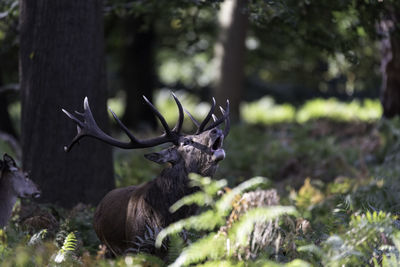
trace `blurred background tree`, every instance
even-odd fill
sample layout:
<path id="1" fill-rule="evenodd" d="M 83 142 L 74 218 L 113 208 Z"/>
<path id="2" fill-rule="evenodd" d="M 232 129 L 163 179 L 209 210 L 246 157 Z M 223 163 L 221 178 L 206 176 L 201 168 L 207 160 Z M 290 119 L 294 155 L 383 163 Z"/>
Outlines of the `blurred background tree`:
<path id="1" fill-rule="evenodd" d="M 18 137 L 15 127 L 8 111 L 8 106 L 11 101 L 16 99 L 18 95 L 18 86 L 16 86 L 18 79 L 18 51 L 17 38 L 18 30 L 17 32 L 18 24 L 18 7 L 17 2 L 3 1 L 0 4 L 0 83 L 0 131 L 8 134 L 16 138 Z"/>

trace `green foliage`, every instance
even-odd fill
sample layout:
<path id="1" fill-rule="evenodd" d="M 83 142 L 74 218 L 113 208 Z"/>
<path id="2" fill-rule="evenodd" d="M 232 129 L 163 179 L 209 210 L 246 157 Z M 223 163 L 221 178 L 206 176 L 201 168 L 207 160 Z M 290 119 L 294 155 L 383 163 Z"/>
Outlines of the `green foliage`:
<path id="1" fill-rule="evenodd" d="M 259 100 L 250 103 L 246 103 L 242 104 L 241 109 L 241 115 L 246 122 L 250 123 L 267 124 L 287 122 L 292 122 L 295 117 L 295 110 L 293 106 L 289 104 L 276 105 L 271 97 L 264 97 Z"/>
<path id="2" fill-rule="evenodd" d="M 78 248 L 78 240 L 75 233 L 74 232 L 70 232 L 65 238 L 63 242 L 63 244 L 59 251 L 57 253 L 54 259 L 54 262 L 59 263 L 63 263 L 73 261 L 71 262 L 76 261 Z"/>
<path id="3" fill-rule="evenodd" d="M 158 266 L 172 265 L 225 266 L 360 266 L 370 265 L 398 266 L 400 262 L 399 252 L 400 242 L 398 212 L 400 201 L 399 194 L 400 124 L 398 119 L 366 123 L 359 120 L 348 122 L 322 119 L 298 123 L 272 124 L 266 127 L 244 124 L 233 127 L 228 139 L 224 143 L 228 157 L 221 163 L 217 177 L 226 176 L 229 180 L 216 180 L 192 175 L 192 184 L 202 190 L 180 200 L 171 207 L 172 212 L 183 206 L 195 204 L 201 207 L 198 215 L 180 221 L 164 229 L 148 229 L 144 239 L 135 241 L 146 244 L 156 242 L 168 248 L 168 256 L 162 259 L 141 252 L 111 259 L 103 259 L 98 248 L 99 243 L 92 226 L 94 208 L 80 205 L 68 212 L 54 206 L 50 209 L 55 215 L 61 227 L 54 233 L 48 229 L 38 229 L 30 233 L 24 231 L 18 216 L 14 216 L 9 226 L 0 232 L 0 260 L 4 266 L 125 266 L 145 265 Z M 115 155 L 120 185 L 138 184 L 157 175 L 160 167 L 144 159 L 141 152 L 126 153 L 118 151 Z M 247 193 L 261 200 L 257 187 L 265 188 L 272 187 L 278 188 L 281 205 L 265 206 L 253 206 L 242 200 Z M 54 260 L 61 251 L 67 255 L 59 265 Z M 270 180 L 260 177 L 246 179 L 256 174 L 274 178 Z M 260 230 L 267 242 L 261 243 Z M 234 188 L 227 189 L 228 184 Z"/>
<path id="4" fill-rule="evenodd" d="M 196 204 L 201 204 L 205 205 L 209 208 L 198 215 L 184 219 L 172 224 L 161 231 L 156 240 L 156 246 L 160 246 L 162 241 L 168 236 L 172 234 L 177 234 L 185 229 L 186 231 L 207 232 L 205 236 L 190 244 L 184 249 L 179 256 L 171 266 L 184 266 L 204 261 L 206 259 L 210 260 L 223 259 L 234 259 L 236 253 L 238 253 L 248 245 L 249 239 L 256 223 L 269 221 L 279 217 L 284 214 L 294 214 L 296 210 L 292 207 L 276 206 L 255 208 L 250 210 L 229 228 L 225 234 L 220 230 L 216 230 L 225 224 L 227 215 L 232 209 L 232 204 L 237 196 L 243 192 L 268 181 L 261 177 L 256 177 L 244 182 L 223 195 L 221 198 L 216 194 L 227 182 L 213 181 L 209 178 L 201 178 L 197 175 L 191 175 L 193 185 L 198 186 L 203 190 L 193 195 L 185 197 L 172 207 L 173 211 L 179 208 L 183 205 Z"/>
<path id="5" fill-rule="evenodd" d="M 398 247 L 394 246 L 392 242 L 398 242 L 397 238 L 399 231 L 394 226 L 394 218 L 389 214 L 382 212 L 368 212 L 364 214 L 352 216 L 348 230 L 340 235 L 334 234 L 324 241 L 321 248 L 314 246 L 306 246 L 298 248 L 301 251 L 315 253 L 322 262 L 324 266 L 352 266 L 367 265 L 376 262 L 381 262 L 383 258 L 391 258 L 392 260 L 397 258 L 399 252 Z"/>
<path id="6" fill-rule="evenodd" d="M 378 100 L 370 100 L 368 99 L 364 100 L 362 104 L 358 101 L 355 100 L 349 103 L 340 102 L 335 99 L 330 99 L 326 100 L 320 99 L 316 99 L 307 102 L 299 111 L 297 115 L 297 121 L 301 123 L 311 119 L 325 118 L 329 118 L 334 120 L 347 121 L 357 120 L 368 121 L 374 121 L 380 119 L 382 115 L 382 106 Z"/>
<path id="7" fill-rule="evenodd" d="M 315 99 L 307 101 L 303 106 L 296 110 L 292 105 L 288 104 L 276 105 L 271 97 L 264 97 L 259 100 L 249 103 L 244 103 L 242 106 L 241 113 L 243 118 L 247 123 L 268 124 L 291 122 L 295 122 L 304 123 L 310 120 L 325 118 L 341 121 L 352 121 L 356 120 L 367 121 L 374 121 L 379 120 L 382 115 L 382 107 L 379 101 L 367 99 L 360 103 L 359 101 L 355 100 L 349 103 L 341 102 L 333 98 L 329 99 Z"/>

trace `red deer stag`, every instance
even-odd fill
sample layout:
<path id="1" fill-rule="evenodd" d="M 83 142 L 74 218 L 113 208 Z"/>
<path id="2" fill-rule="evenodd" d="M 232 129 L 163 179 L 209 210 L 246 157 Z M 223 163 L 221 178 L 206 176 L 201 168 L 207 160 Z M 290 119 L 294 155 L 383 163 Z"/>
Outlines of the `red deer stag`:
<path id="1" fill-rule="evenodd" d="M 0 226 L 1 228 L 7 225 L 9 219 L 10 219 L 13 207 L 16 202 L 17 198 L 27 198 L 31 197 L 36 198 L 40 197 L 41 192 L 40 191 L 33 181 L 28 178 L 27 174 L 18 168 L 13 158 L 4 153 L 3 160 L 0 159 Z"/>
<path id="2" fill-rule="evenodd" d="M 172 146 L 157 153 L 146 154 L 145 158 L 160 164 L 169 163 L 157 178 L 138 186 L 132 186 L 115 189 L 108 193 L 99 204 L 94 215 L 94 227 L 98 236 L 114 255 L 119 255 L 129 251 L 144 251 L 156 253 L 153 242 L 146 247 L 138 244 L 138 240 L 145 240 L 146 231 L 155 232 L 174 222 L 194 214 L 198 210 L 194 207 L 184 207 L 172 214 L 169 210 L 170 206 L 183 197 L 197 190 L 190 186 L 188 174 L 192 172 L 205 176 L 212 176 L 215 172 L 219 162 L 225 158 L 225 153 L 222 147 L 223 141 L 228 134 L 230 126 L 229 117 L 229 101 L 227 101 L 226 110 L 220 107 L 222 115 L 219 119 L 214 115 L 215 103 L 214 98 L 210 111 L 204 120 L 200 123 L 195 120 L 189 112 L 185 111 L 197 127 L 196 133 L 192 135 L 186 135 L 181 133 L 184 116 L 182 105 L 174 94 L 172 94 L 179 110 L 179 117 L 175 127 L 171 130 L 164 118 L 156 108 L 144 97 L 145 101 L 160 121 L 165 131 L 161 136 L 144 140 L 137 139 L 119 119 L 111 109 L 109 110 L 118 124 L 129 138 L 130 142 L 122 142 L 104 133 L 98 126 L 93 117 L 87 98 L 84 99 L 84 113 L 75 112 L 83 117 L 83 121 L 66 111 L 62 111 L 77 124 L 78 133 L 65 150 L 69 151 L 83 136 L 91 136 L 111 145 L 126 149 L 132 149 L 153 147 L 165 143 L 172 143 Z M 225 121 L 225 127 L 223 131 L 217 127 Z M 208 124 L 212 116 L 213 122 Z"/>

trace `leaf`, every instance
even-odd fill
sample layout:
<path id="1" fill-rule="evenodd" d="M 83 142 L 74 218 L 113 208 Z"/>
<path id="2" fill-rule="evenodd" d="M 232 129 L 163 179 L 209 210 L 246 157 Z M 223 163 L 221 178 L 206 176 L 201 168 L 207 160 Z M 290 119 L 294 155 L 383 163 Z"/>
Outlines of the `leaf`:
<path id="1" fill-rule="evenodd" d="M 199 206 L 210 205 L 213 201 L 212 197 L 205 193 L 201 191 L 200 191 L 187 196 L 186 196 L 178 201 L 169 208 L 170 212 L 175 212 L 182 207 L 186 205 L 190 205 L 195 204 Z"/>
<path id="2" fill-rule="evenodd" d="M 158 249 L 161 246 L 162 242 L 168 235 L 178 233 L 184 229 L 203 230 L 212 230 L 221 225 L 224 224 L 225 221 L 223 216 L 217 216 L 213 210 L 209 210 L 204 212 L 199 215 L 190 217 L 179 221 L 172 224 L 165 228 L 158 234 L 155 245 Z"/>
<path id="3" fill-rule="evenodd" d="M 256 222 L 263 222 L 278 218 L 279 217 L 284 214 L 289 214 L 293 215 L 297 213 L 295 208 L 291 206 L 270 206 L 268 207 L 263 207 L 255 208 L 250 210 L 242 216 L 238 222 L 234 224 L 233 228 L 229 232 L 232 239 L 236 241 L 236 243 L 242 246 L 245 246 L 248 240 L 248 238 L 252 231 Z"/>
<path id="4" fill-rule="evenodd" d="M 212 233 L 207 236 L 199 240 L 183 250 L 179 257 L 177 258 L 175 262 L 170 265 L 170 267 L 176 267 L 183 266 L 202 261 L 206 259 L 217 259 L 222 257 L 225 253 L 226 236 L 216 234 Z"/>
<path id="5" fill-rule="evenodd" d="M 228 211 L 231 210 L 231 206 L 234 199 L 236 195 L 240 194 L 244 191 L 254 187 L 261 184 L 267 184 L 269 180 L 267 178 L 261 177 L 254 177 L 242 183 L 224 195 L 223 196 L 216 204 L 217 211 L 223 214 L 224 214 Z"/>

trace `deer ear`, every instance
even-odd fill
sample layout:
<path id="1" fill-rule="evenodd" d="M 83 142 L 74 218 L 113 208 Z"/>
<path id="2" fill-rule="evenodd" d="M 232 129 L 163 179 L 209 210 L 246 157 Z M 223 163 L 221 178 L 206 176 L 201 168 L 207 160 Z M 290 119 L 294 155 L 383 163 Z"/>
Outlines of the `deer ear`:
<path id="1" fill-rule="evenodd" d="M 176 150 L 174 149 L 166 149 L 159 152 L 152 153 L 146 154 L 143 156 L 147 159 L 150 160 L 159 164 L 163 164 L 168 162 L 172 164 L 176 163 L 179 159 L 179 156 Z"/>
<path id="2" fill-rule="evenodd" d="M 4 168 L 13 169 L 17 168 L 17 166 L 13 158 L 7 154 L 4 154 L 3 159 L 4 166 L 3 166 Z"/>

